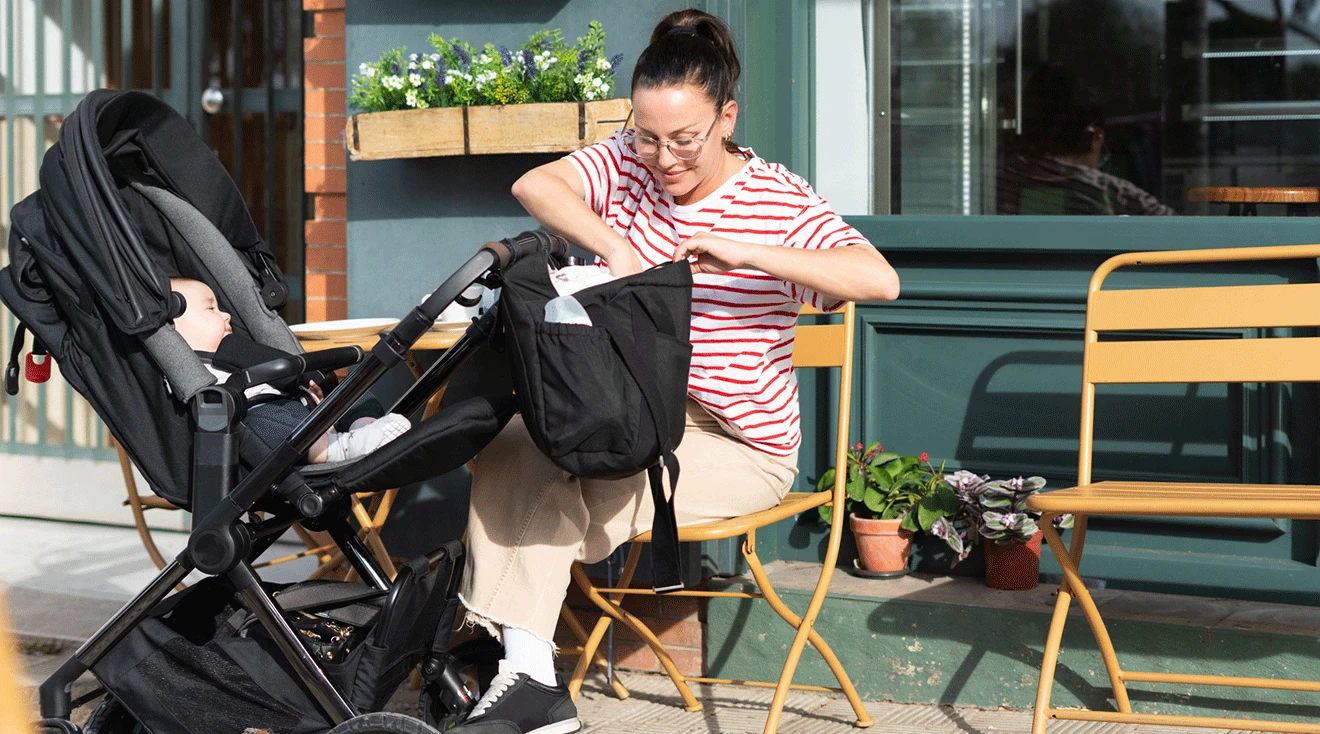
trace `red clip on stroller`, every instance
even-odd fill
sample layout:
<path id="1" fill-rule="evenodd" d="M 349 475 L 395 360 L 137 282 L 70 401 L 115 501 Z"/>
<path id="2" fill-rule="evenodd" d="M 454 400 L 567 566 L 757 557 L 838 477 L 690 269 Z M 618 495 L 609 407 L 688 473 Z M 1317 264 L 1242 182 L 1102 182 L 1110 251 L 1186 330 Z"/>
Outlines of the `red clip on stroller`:
<path id="1" fill-rule="evenodd" d="M 109 693 L 88 724 L 87 731 L 230 734 L 253 728 L 288 734 L 320 732 L 435 732 L 419 719 L 377 712 L 412 669 L 420 665 L 426 684 L 423 718 L 442 728 L 472 703 L 446 650 L 462 568 L 462 546 L 455 541 L 404 565 L 394 580 L 388 579 L 349 525 L 346 498 L 352 493 L 380 491 L 442 474 L 461 466 L 497 435 L 516 409 L 512 397 L 471 398 L 450 406 L 391 443 L 356 462 L 299 467 L 301 457 L 428 329 L 442 310 L 474 282 L 497 285 L 500 272 L 518 258 L 544 247 L 564 258 L 567 243 L 540 232 L 486 245 L 365 355 L 357 347 L 305 354 L 274 309 L 288 296 L 282 276 L 223 167 L 183 119 L 164 103 L 143 93 L 100 91 L 90 94 L 68 118 L 41 168 L 41 189 L 13 208 L 9 266 L 0 272 L 0 297 L 58 364 L 65 379 L 89 401 L 159 495 L 194 513 L 188 548 L 39 688 L 43 732 L 73 732 L 71 683 L 89 669 Z M 292 354 L 239 372 L 219 385 L 170 325 L 179 308 L 167 283 L 170 276 L 194 278 L 210 285 L 236 333 Z M 246 388 L 314 371 L 354 366 L 351 372 L 274 451 L 255 446 L 243 425 Z M 318 582 L 281 587 L 260 581 L 250 563 L 297 521 L 330 534 L 366 583 Z M 395 403 L 390 412 L 413 415 L 490 334 L 496 317 L 491 309 Z M 170 591 L 195 568 L 209 577 L 177 594 Z"/>

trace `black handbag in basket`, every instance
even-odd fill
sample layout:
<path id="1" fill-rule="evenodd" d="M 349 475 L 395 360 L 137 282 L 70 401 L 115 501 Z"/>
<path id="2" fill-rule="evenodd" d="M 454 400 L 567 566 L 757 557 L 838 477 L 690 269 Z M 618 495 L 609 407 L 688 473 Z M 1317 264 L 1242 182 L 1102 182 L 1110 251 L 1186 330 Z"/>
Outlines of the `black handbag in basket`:
<path id="1" fill-rule="evenodd" d="M 581 477 L 615 479 L 647 471 L 655 510 L 652 532 L 652 580 L 657 593 L 683 589 L 673 499 L 680 469 L 673 453 L 683 438 L 691 347 L 689 339 L 692 279 L 687 261 L 660 265 L 639 273 L 578 291 L 573 295 L 591 319 L 591 325 L 546 322 L 545 304 L 559 295 L 549 277 L 549 256 L 544 250 L 516 261 L 504 274 L 500 305 L 509 360 L 519 404 L 527 429 L 538 448 L 565 471 Z M 669 494 L 665 493 L 663 471 L 669 474 Z"/>

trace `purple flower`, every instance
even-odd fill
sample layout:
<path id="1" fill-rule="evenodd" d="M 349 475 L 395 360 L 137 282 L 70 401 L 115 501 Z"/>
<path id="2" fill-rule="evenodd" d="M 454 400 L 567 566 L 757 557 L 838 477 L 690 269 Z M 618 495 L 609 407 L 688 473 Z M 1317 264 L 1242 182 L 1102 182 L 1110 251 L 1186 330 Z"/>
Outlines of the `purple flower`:
<path id="1" fill-rule="evenodd" d="M 395 60 L 391 62 L 391 71 L 392 75 L 402 77 L 404 74 L 399 62 Z"/>
<path id="2" fill-rule="evenodd" d="M 550 51 L 552 47 L 552 39 L 548 36 L 544 36 L 540 42 L 540 46 L 542 51 Z"/>
<path id="3" fill-rule="evenodd" d="M 498 49 L 502 64 L 506 68 L 513 64 L 513 55 L 511 51 L 507 46 L 501 45 Z"/>
<path id="4" fill-rule="evenodd" d="M 618 53 L 611 57 L 609 61 L 611 71 L 616 72 L 624 60 L 624 54 Z"/>
<path id="5" fill-rule="evenodd" d="M 587 67 L 588 61 L 592 53 L 587 49 L 583 49 L 579 52 L 577 69 L 579 73 L 584 73 Z"/>
<path id="6" fill-rule="evenodd" d="M 537 74 L 537 70 L 534 53 L 529 49 L 522 50 L 522 60 L 524 68 L 524 76 L 529 81 L 534 80 Z"/>
<path id="7" fill-rule="evenodd" d="M 471 57 L 468 51 L 463 46 L 455 44 L 452 48 L 459 62 L 459 71 L 466 73 L 470 67 L 471 63 Z"/>

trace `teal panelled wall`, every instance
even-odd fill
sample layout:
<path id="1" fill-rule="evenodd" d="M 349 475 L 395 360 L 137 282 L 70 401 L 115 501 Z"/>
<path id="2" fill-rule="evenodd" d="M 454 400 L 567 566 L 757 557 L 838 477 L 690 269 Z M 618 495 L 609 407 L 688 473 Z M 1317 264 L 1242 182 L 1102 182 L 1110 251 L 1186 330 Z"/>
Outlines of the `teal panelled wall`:
<path id="1" fill-rule="evenodd" d="M 1082 341 L 1086 287 L 1092 270 L 1109 255 L 1121 251 L 1300 243 L 1320 239 L 1320 226 L 1307 220 L 1132 219 L 860 217 L 852 221 L 893 260 L 903 280 L 903 297 L 895 303 L 860 307 L 853 440 L 880 440 L 888 449 L 909 453 L 928 451 L 937 461 L 998 477 L 1040 473 L 1055 487 L 1070 486 L 1076 479 Z M 1098 391 L 1095 478 L 1152 478 L 1226 482 L 1317 482 L 1316 392 L 1312 386 L 1165 385 L 1161 386 L 1108 386 Z M 1194 520 L 1146 521 L 1098 518 L 1093 521 L 1082 571 L 1113 586 L 1320 604 L 1316 523 L 1279 520 Z M 1316 261 L 1291 262 L 1117 274 L 1109 280 L 1114 288 L 1316 281 Z M 803 517 L 761 537 L 761 551 L 771 557 L 814 561 L 822 557 L 823 526 Z M 833 395 L 827 380 L 803 376 L 803 426 L 832 426 Z M 832 463 L 825 429 L 807 437 L 800 460 L 802 485 L 814 480 Z M 1263 334 L 1229 330 L 1212 335 L 1257 337 Z"/>
<path id="2" fill-rule="evenodd" d="M 554 155 L 485 155 L 360 162 L 350 162 L 347 166 L 349 315 L 355 317 L 403 313 L 471 256 L 482 243 L 536 227 L 510 193 L 511 184 L 526 170 L 554 159 Z M 488 42 L 516 47 L 538 28 L 561 28 L 569 42 L 585 33 L 591 19 L 604 23 L 609 54 L 624 53 L 625 60 L 616 77 L 616 95 L 627 96 L 634 62 L 647 43 L 651 28 L 664 14 L 690 5 L 680 0 L 642 0 L 631 2 L 604 0 L 526 0 L 516 3 L 401 0 L 387 3 L 350 2 L 346 10 L 346 63 L 350 76 L 362 61 L 377 59 L 383 50 L 402 45 L 415 52 L 429 51 L 428 35 L 434 31 L 448 38 L 459 37 L 477 46 Z"/>

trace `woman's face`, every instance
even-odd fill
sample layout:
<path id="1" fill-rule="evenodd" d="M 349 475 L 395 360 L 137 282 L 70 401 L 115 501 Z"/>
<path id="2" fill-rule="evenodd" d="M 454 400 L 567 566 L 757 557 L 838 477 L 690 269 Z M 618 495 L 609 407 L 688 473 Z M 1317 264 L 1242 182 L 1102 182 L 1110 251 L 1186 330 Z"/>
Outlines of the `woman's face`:
<path id="1" fill-rule="evenodd" d="M 635 134 L 659 140 L 662 146 L 657 156 L 641 159 L 667 193 L 680 201 L 719 170 L 725 156 L 723 141 L 732 134 L 737 112 L 736 102 L 727 102 L 719 112 L 703 89 L 691 84 L 679 86 L 634 89 L 632 96 Z M 706 140 L 695 160 L 682 160 L 663 144 L 682 139 Z"/>

